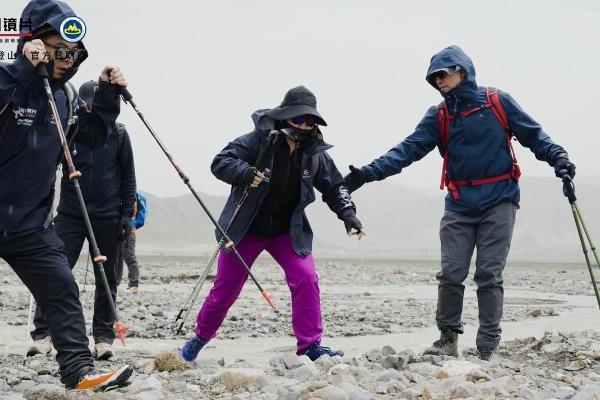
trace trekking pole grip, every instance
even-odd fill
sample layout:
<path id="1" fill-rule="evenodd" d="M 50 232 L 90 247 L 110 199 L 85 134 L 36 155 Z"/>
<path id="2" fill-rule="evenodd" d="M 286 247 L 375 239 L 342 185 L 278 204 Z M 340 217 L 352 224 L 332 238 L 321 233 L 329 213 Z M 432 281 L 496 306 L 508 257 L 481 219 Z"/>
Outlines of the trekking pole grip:
<path id="1" fill-rule="evenodd" d="M 124 101 L 128 102 L 131 101 L 132 97 L 133 97 L 132 95 L 126 87 L 118 85 L 120 86 L 117 87 L 120 92 L 122 96 Z"/>
<path id="2" fill-rule="evenodd" d="M 564 174 L 562 179 L 563 183 L 563 192 L 564 196 L 568 198 L 570 204 L 572 204 L 576 202 L 575 186 L 573 180 L 568 174 Z"/>

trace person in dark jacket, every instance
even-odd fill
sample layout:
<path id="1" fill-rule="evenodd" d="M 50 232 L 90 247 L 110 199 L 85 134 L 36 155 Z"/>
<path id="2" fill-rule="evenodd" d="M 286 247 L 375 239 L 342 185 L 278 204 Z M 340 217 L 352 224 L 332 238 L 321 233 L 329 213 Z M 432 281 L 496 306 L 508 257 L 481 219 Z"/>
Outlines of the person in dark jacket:
<path id="1" fill-rule="evenodd" d="M 268 251 L 283 269 L 291 293 L 292 313 L 292 324 L 297 340 L 297 354 L 305 354 L 313 360 L 324 354 L 339 355 L 344 353 L 320 345 L 323 329 L 322 325 L 318 279 L 312 252 L 312 231 L 304 210 L 315 198 L 313 186 L 320 191 L 329 207 L 344 223 L 348 234 L 355 233 L 360 240 L 365 232 L 356 215 L 356 210 L 342 177 L 326 150 L 332 147 L 323 141 L 318 125 L 327 125 L 316 109 L 316 98 L 307 88 L 300 86 L 288 91 L 281 105 L 272 109 L 254 112 L 255 130 L 230 142 L 213 160 L 212 171 L 216 177 L 232 186 L 232 191 L 219 220 L 221 226 L 226 228 L 245 188 L 252 187 L 248 197 L 228 232 L 249 267 L 264 250 Z M 218 261 L 218 270 L 214 284 L 197 317 L 195 335 L 182 346 L 181 355 L 187 361 L 194 360 L 203 346 L 215 336 L 228 311 L 239 295 L 248 275 L 233 253 L 222 249 Z M 265 156 L 255 165 L 262 147 Z"/>
<path id="2" fill-rule="evenodd" d="M 109 99 L 118 110 L 118 97 L 114 99 L 115 93 L 111 84 L 101 78 L 100 82 L 90 81 L 83 84 L 79 90 L 79 95 L 84 103 L 80 114 L 79 129 L 68 141 L 75 167 L 83 174 L 79 181 L 100 253 L 108 258 L 103 265 L 115 305 L 117 289 L 115 269 L 122 239 L 133 229 L 131 217 L 135 200 L 136 186 L 133 153 L 129 136 L 123 125 L 117 126 L 113 119 L 97 124 L 89 123 L 91 118 L 98 118 L 94 113 L 94 107 L 102 104 L 103 99 Z M 63 162 L 60 198 L 54 231 L 65 244 L 65 252 L 71 269 L 76 265 L 84 242 L 88 234 L 74 186 L 68 177 L 69 173 L 67 164 Z M 114 316 L 98 269 L 94 267 L 95 283 L 94 312 L 92 326 L 92 331 L 95 343 L 94 354 L 97 359 L 106 360 L 113 356 L 112 344 L 115 338 L 114 325 Z M 28 353 L 32 355 L 51 350 L 48 324 L 38 306 L 35 313 L 34 324 L 35 328 L 31 335 L 34 341 Z"/>
<path id="3" fill-rule="evenodd" d="M 30 291 L 43 311 L 49 326 L 49 332 L 57 352 L 61 382 L 68 388 L 95 390 L 124 385 L 133 371 L 128 365 L 103 373 L 95 371 L 76 283 L 64 253 L 64 244 L 50 228 L 54 178 L 61 153 L 61 145 L 56 125 L 57 121 L 71 131 L 78 129 L 69 119 L 70 104 L 65 86 L 87 55 L 81 41 L 74 43 L 63 39 L 59 33 L 63 21 L 76 15 L 66 3 L 53 0 L 33 0 L 24 9 L 20 20 L 31 21 L 31 32 L 24 32 L 17 48 L 17 58 L 12 64 L 0 66 L 0 104 L 9 105 L 0 117 L 0 238 L 0 256 L 10 265 Z M 94 114 L 87 123 L 92 125 L 114 120 L 119 113 L 117 91 L 113 87 L 97 104 Z M 55 121 L 49 109 L 42 82 L 35 70 L 39 66 L 47 69 L 60 120 Z M 118 85 L 126 84 L 118 68 L 105 68 L 101 76 L 103 81 Z"/>
<path id="4" fill-rule="evenodd" d="M 480 359 L 490 359 L 495 352 L 500 340 L 503 303 L 503 280 L 502 275 L 509 249 L 519 200 L 519 190 L 516 160 L 511 154 L 510 138 L 489 105 L 486 88 L 477 86 L 473 61 L 457 46 L 450 46 L 432 57 L 426 79 L 442 96 L 450 118 L 445 181 L 449 189 L 445 202 L 445 212 L 441 221 L 440 234 L 442 263 L 437 278 L 439 282 L 436 320 L 442 336 L 425 352 L 433 354 L 457 355 L 457 334 L 464 332 L 461 319 L 464 288 L 463 281 L 467 278 L 473 250 L 477 246 L 475 281 L 478 287 L 479 325 L 476 342 Z M 350 172 L 344 179 L 351 190 L 357 190 L 365 183 L 384 179 L 398 173 L 415 161 L 419 160 L 442 143 L 440 137 L 440 121 L 437 107 L 431 107 L 411 135 L 378 159 L 361 168 L 350 167 Z M 515 100 L 506 92 L 498 91 L 499 100 L 509 120 L 510 134 L 534 153 L 537 159 L 548 162 L 555 170 L 557 176 L 562 177 L 566 172 L 573 178 L 576 168 L 562 147 L 554 143 L 535 120 L 522 110 Z"/>

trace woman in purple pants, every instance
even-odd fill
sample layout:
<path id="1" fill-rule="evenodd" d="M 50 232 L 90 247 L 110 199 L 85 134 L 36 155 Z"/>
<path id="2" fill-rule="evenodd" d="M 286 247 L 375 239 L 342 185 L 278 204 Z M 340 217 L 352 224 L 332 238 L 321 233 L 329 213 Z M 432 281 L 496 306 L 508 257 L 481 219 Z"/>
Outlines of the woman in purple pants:
<path id="1" fill-rule="evenodd" d="M 307 88 L 300 86 L 289 90 L 279 108 L 258 110 L 252 116 L 255 126 L 254 131 L 236 139 L 225 147 L 214 159 L 211 168 L 216 177 L 232 186 L 232 191 L 219 220 L 221 227 L 227 227 L 244 189 L 250 185 L 251 191 L 227 233 L 237 245 L 237 249 L 249 267 L 264 250 L 268 251 L 283 269 L 291 295 L 293 329 L 297 339 L 297 355 L 305 354 L 313 360 L 324 354 L 343 355 L 342 351 L 335 351 L 320 345 L 323 329 L 322 325 L 318 279 L 312 252 L 312 230 L 303 209 L 315 200 L 314 186 L 322 193 L 323 199 L 344 224 L 348 234 L 356 234 L 360 240 L 364 234 L 362 225 L 356 216 L 356 210 L 340 173 L 326 150 L 332 147 L 324 142 L 318 125 L 327 126 L 316 108 L 316 98 Z M 223 249 L 219 255 L 217 275 L 213 287 L 205 300 L 196 320 L 195 336 L 187 341 L 179 351 L 186 362 L 195 360 L 200 350 L 215 336 L 229 309 L 239 296 L 248 274 L 235 255 Z M 222 239 L 217 232 L 217 240 Z"/>

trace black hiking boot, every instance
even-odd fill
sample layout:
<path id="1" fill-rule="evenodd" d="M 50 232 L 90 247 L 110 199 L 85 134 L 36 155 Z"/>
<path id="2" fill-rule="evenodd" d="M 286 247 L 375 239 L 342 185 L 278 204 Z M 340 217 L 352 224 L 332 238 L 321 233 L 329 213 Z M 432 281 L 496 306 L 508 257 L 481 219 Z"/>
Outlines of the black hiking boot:
<path id="1" fill-rule="evenodd" d="M 497 353 L 497 349 L 496 348 L 486 347 L 477 347 L 477 356 L 482 360 L 486 361 L 490 361 L 495 354 Z"/>
<path id="2" fill-rule="evenodd" d="M 424 352 L 424 354 L 440 355 L 444 355 L 458 357 L 458 332 L 454 331 L 450 329 L 446 329 L 441 331 L 440 339 L 436 341 L 428 348 Z"/>

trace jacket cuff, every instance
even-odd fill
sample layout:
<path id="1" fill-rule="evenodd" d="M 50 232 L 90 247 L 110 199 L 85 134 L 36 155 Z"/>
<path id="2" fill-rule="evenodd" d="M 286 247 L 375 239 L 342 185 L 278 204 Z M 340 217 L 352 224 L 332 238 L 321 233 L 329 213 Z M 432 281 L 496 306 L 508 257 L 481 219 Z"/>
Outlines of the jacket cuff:
<path id="1" fill-rule="evenodd" d="M 355 208 L 351 207 L 349 207 L 344 209 L 338 214 L 338 218 L 341 220 L 345 220 L 344 219 L 350 216 L 356 215 L 356 211 Z"/>
<path id="2" fill-rule="evenodd" d="M 12 66 L 14 70 L 14 77 L 18 84 L 23 87 L 28 87 L 36 75 L 36 70 L 32 63 L 23 55 L 21 53 L 13 63 Z"/>
<path id="3" fill-rule="evenodd" d="M 568 155 L 566 152 L 561 152 L 563 153 L 560 153 L 556 156 L 554 158 L 551 163 L 551 166 L 554 167 L 558 161 L 560 159 L 564 159 L 569 160 Z"/>
<path id="4" fill-rule="evenodd" d="M 359 170 L 361 170 L 365 178 L 365 183 L 373 182 L 374 181 L 378 180 L 378 179 L 372 168 L 368 166 L 364 166 Z"/>

